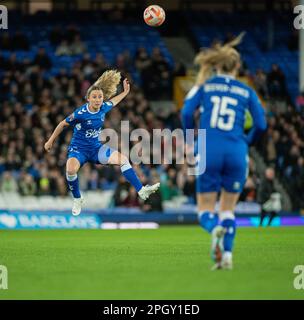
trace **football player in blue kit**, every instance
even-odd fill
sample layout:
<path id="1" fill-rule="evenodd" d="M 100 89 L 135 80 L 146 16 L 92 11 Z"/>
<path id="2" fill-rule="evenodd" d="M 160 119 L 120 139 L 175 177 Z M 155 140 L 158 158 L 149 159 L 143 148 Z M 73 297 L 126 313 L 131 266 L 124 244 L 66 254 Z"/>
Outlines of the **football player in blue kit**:
<path id="1" fill-rule="evenodd" d="M 86 95 L 87 103 L 78 108 L 69 116 L 58 124 L 48 141 L 45 144 L 46 151 L 50 151 L 57 136 L 63 131 L 65 127 L 74 126 L 73 136 L 68 149 L 68 159 L 66 165 L 66 176 L 69 188 L 71 190 L 74 199 L 72 211 L 72 215 L 79 215 L 84 200 L 80 193 L 77 173 L 81 167 L 87 162 L 98 164 L 106 164 L 119 165 L 124 176 L 134 187 L 141 199 L 145 200 L 159 188 L 159 183 L 143 186 L 138 178 L 127 157 L 119 152 L 100 142 L 99 139 L 105 117 L 108 112 L 128 95 L 130 88 L 129 82 L 126 78 L 123 82 L 123 92 L 115 96 L 121 77 L 120 73 L 114 70 L 108 70 L 89 88 Z"/>
<path id="2" fill-rule="evenodd" d="M 235 79 L 241 64 L 240 56 L 237 50 L 233 47 L 241 41 L 242 35 L 226 45 L 219 45 L 201 52 L 196 56 L 196 61 L 200 66 L 196 84 L 186 96 L 182 113 L 183 130 L 195 128 L 194 114 L 199 108 L 199 128 L 206 130 L 206 154 L 200 156 L 206 156 L 205 172 L 196 176 L 196 186 L 198 209 L 198 216 L 200 224 L 212 236 L 211 247 L 211 254 L 215 264 L 214 269 L 233 269 L 232 252 L 236 229 L 234 210 L 240 194 L 247 178 L 248 170 L 248 145 L 252 144 L 266 128 L 266 122 L 263 108 L 254 90 L 243 83 Z M 253 119 L 253 126 L 246 135 L 244 132 L 245 115 L 248 109 Z M 217 199 L 220 192 L 218 215 L 214 212 Z"/>

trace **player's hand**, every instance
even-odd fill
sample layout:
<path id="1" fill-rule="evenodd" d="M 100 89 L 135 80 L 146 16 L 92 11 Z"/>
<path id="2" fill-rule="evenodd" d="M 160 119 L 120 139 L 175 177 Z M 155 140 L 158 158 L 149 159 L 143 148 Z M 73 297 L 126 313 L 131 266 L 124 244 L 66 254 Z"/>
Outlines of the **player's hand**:
<path id="1" fill-rule="evenodd" d="M 45 150 L 48 152 L 50 152 L 51 149 L 53 145 L 53 142 L 48 140 L 44 145 Z"/>
<path id="2" fill-rule="evenodd" d="M 127 78 L 125 78 L 123 82 L 123 85 L 124 91 L 127 95 L 128 94 L 130 90 L 130 84 Z"/>

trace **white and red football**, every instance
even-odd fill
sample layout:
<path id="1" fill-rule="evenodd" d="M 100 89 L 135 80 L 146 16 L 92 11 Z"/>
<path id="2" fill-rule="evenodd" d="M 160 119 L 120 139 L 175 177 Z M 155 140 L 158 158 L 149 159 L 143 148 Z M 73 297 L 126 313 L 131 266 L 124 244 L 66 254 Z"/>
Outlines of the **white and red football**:
<path id="1" fill-rule="evenodd" d="M 165 12 L 162 7 L 161 7 L 157 5 L 149 5 L 145 10 L 143 15 L 145 23 L 149 25 L 150 26 L 156 27 L 162 25 L 165 20 L 166 14 L 165 16 Z"/>

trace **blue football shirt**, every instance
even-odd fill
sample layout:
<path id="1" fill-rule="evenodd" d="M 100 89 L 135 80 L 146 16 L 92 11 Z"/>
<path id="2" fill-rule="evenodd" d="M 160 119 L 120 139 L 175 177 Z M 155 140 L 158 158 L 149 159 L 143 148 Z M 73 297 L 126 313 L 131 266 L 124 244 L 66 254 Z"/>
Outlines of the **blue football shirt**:
<path id="1" fill-rule="evenodd" d="M 266 122 L 263 108 L 254 90 L 248 86 L 228 75 L 218 75 L 209 79 L 201 86 L 194 86 L 185 99 L 184 106 L 182 112 L 182 120 L 184 129 L 192 129 L 195 127 L 194 120 L 194 112 L 199 108 L 200 113 L 199 128 L 206 129 L 208 139 L 220 139 L 240 141 L 246 140 L 250 145 L 266 127 Z M 253 119 L 253 127 L 246 137 L 244 133 L 245 114 L 248 109 Z"/>
<path id="2" fill-rule="evenodd" d="M 73 136 L 70 145 L 73 146 L 87 149 L 97 147 L 101 145 L 99 138 L 100 133 L 101 133 L 106 113 L 110 111 L 113 107 L 113 103 L 109 101 L 103 103 L 99 111 L 95 112 L 90 111 L 88 107 L 88 103 L 78 108 L 69 116 L 64 120 L 71 125 L 74 126 Z"/>

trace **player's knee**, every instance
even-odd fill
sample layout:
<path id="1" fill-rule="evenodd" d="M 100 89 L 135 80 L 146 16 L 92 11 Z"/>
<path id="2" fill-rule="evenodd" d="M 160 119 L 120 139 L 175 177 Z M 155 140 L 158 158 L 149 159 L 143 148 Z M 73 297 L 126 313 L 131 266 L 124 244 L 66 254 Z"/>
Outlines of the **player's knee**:
<path id="1" fill-rule="evenodd" d="M 76 167 L 75 168 L 73 167 L 69 168 L 67 168 L 66 173 L 67 176 L 72 176 L 77 175 L 77 171 L 78 171 Z"/>
<path id="2" fill-rule="evenodd" d="M 129 160 L 128 159 L 125 155 L 121 154 L 120 153 L 119 161 L 121 166 L 124 165 L 129 164 Z"/>

